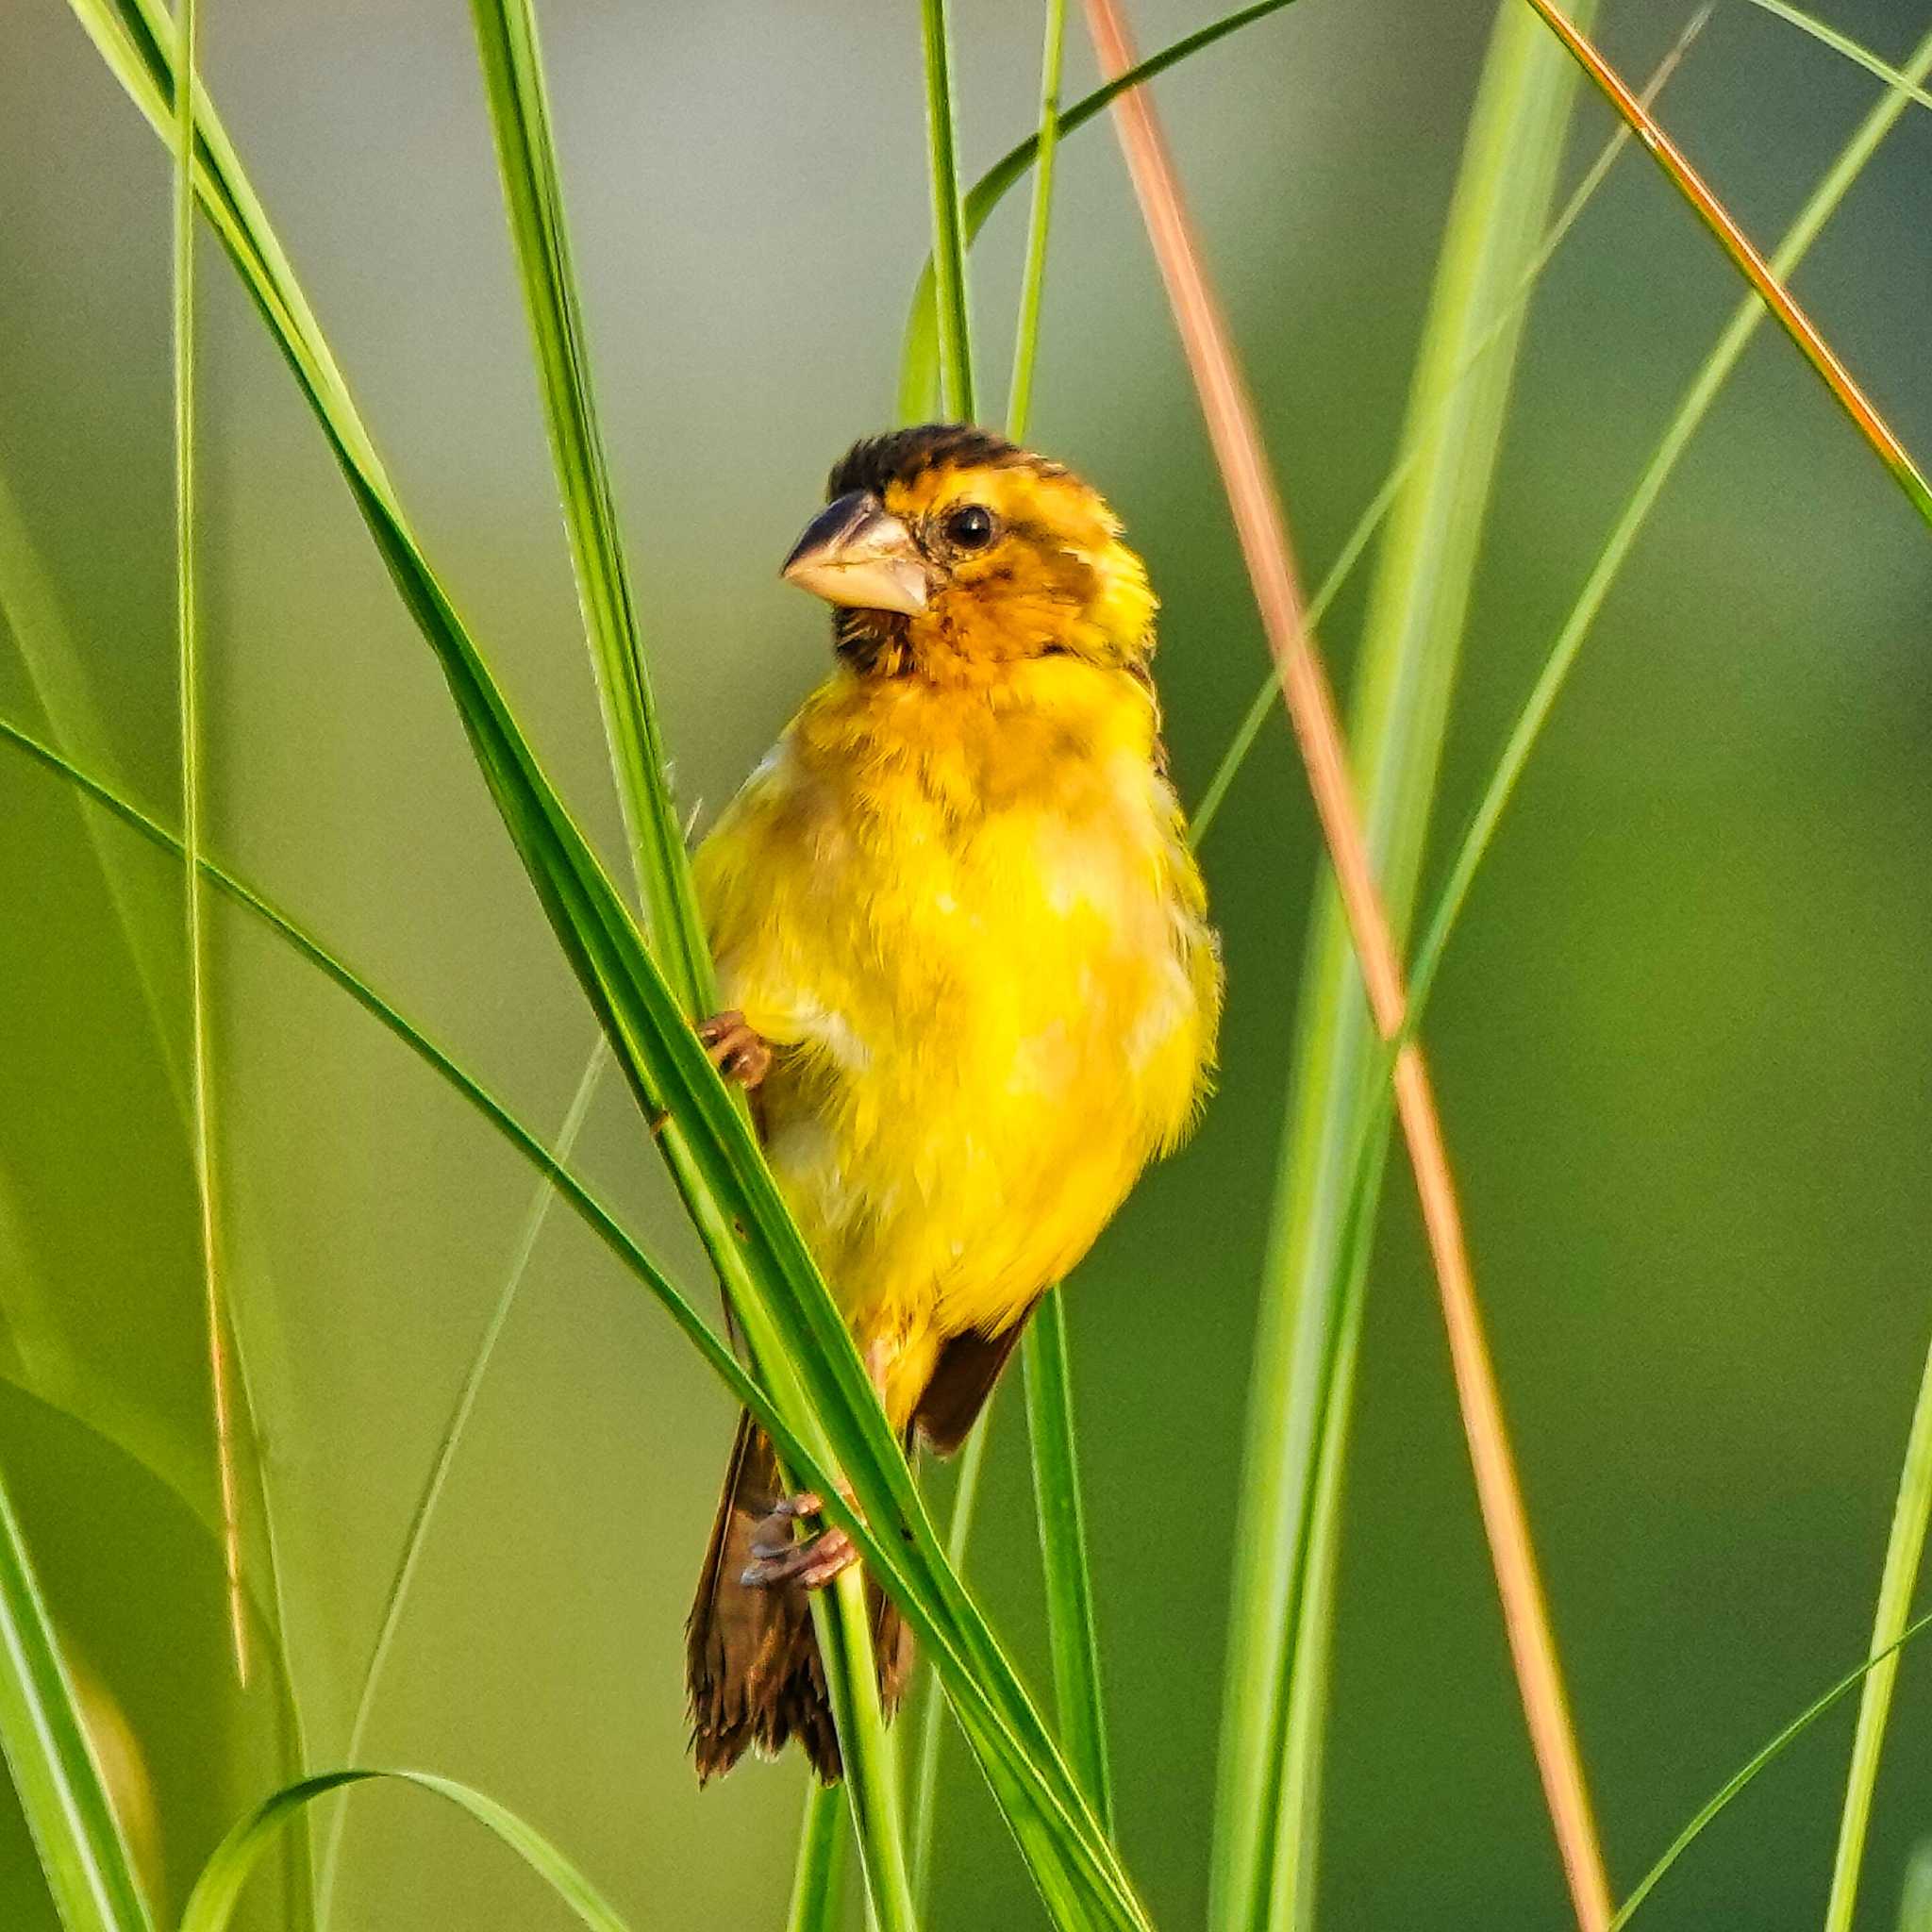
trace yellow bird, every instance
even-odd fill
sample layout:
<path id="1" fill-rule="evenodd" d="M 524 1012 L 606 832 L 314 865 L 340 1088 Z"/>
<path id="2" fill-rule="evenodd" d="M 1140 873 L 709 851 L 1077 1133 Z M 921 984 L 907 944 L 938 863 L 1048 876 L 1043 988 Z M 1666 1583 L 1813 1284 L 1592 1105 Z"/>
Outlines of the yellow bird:
<path id="1" fill-rule="evenodd" d="M 753 1089 L 770 1167 L 845 1316 L 894 1430 L 950 1454 L 966 1436 L 1039 1298 L 1085 1255 L 1150 1158 L 1174 1147 L 1196 1115 L 1211 1071 L 1222 989 L 1218 949 L 1165 763 L 1150 666 L 1157 599 L 1106 502 L 1065 468 L 971 426 L 929 425 L 861 441 L 831 472 L 827 498 L 782 572 L 835 607 L 836 670 L 810 697 L 701 846 L 695 875 L 727 1010 L 700 1029 L 720 1069 Z M 771 1444 L 743 1418 L 688 1631 L 688 1687 L 700 1779 L 729 1770 L 750 1744 L 774 1754 L 794 1734 L 828 1781 L 841 1764 L 806 1597 L 855 1558 L 838 1529 L 791 1540 L 819 1499 L 784 1496 Z M 874 1611 L 882 1691 L 890 1708 L 910 1665 L 909 1641 L 883 1599 Z"/>

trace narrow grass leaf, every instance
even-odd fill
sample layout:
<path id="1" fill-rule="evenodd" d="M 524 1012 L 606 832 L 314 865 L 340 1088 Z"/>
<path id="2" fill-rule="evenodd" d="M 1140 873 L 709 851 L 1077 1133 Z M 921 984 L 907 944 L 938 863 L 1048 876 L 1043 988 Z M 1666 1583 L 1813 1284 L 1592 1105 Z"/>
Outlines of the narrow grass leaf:
<path id="1" fill-rule="evenodd" d="M 308 399 L 406 606 L 441 662 L 480 768 L 559 944 L 591 1000 L 726 1291 L 759 1372 L 758 1419 L 786 1418 L 774 1436 L 794 1476 L 809 1475 L 941 1671 L 1037 1884 L 1049 1902 L 1073 1900 L 1105 1924 L 1145 1923 L 1127 1878 L 1011 1662 L 951 1571 L 839 1312 L 778 1194 L 741 1109 L 723 1085 L 625 906 L 530 749 L 480 653 L 414 538 L 373 445 L 205 93 L 198 108 L 197 193 Z M 167 126 L 173 72 L 148 0 L 69 0 L 117 76 L 157 126 Z M 808 1462 L 791 1461 L 792 1442 L 808 1447 Z"/>
<path id="2" fill-rule="evenodd" d="M 204 1866 L 185 1907 L 179 1932 L 224 1932 L 232 1923 L 246 1882 L 281 1834 L 325 1796 L 375 1781 L 391 1780 L 437 1795 L 464 1811 L 517 1854 L 581 1924 L 597 1932 L 628 1932 L 628 1926 L 594 1887 L 549 1840 L 502 1805 L 465 1785 L 432 1774 L 408 1770 L 346 1769 L 317 1774 L 276 1791 L 229 1831 Z"/>
<path id="3" fill-rule="evenodd" d="M 1824 1932 L 1851 1932 L 1876 1777 L 1894 1691 L 1899 1660 L 1894 1647 L 1904 1633 L 1919 1577 L 1932 1507 L 1932 1350 L 1928 1352 L 1911 1422 L 1875 1609 L 1870 1650 L 1876 1660 L 1864 1681 L 1836 1851 Z"/>
<path id="4" fill-rule="evenodd" d="M 940 308 L 936 259 L 929 256 L 916 281 L 903 341 L 897 401 L 898 420 L 909 424 L 929 420 L 944 407 L 940 374 Z M 1292 0 L 1256 0 L 1184 36 L 1089 93 L 1057 118 L 1056 139 L 1071 134 L 1092 120 L 1124 92 L 1162 73 L 1231 34 L 1292 4 Z M 1015 145 L 980 177 L 962 202 L 963 242 L 969 247 L 1008 191 L 1034 166 L 1041 141 L 1038 130 Z"/>
<path id="5" fill-rule="evenodd" d="M 107 1790 L 4 1478 L 0 1478 L 0 1749 L 65 1932 L 152 1932 L 152 1920 L 136 1878 L 133 1862 Z"/>
<path id="6" fill-rule="evenodd" d="M 929 1903 L 937 1829 L 937 1794 L 946 1704 L 938 1685 L 933 1684 L 923 1701 L 914 1761 L 913 1798 L 909 1842 L 915 1904 L 924 1918 Z M 974 1426 L 959 1456 L 947 1534 L 947 1556 L 952 1568 L 963 1574 L 974 1522 L 991 1432 L 993 1406 L 990 1400 Z"/>
<path id="7" fill-rule="evenodd" d="M 1904 93 L 1919 105 L 1932 109 L 1932 94 L 1905 78 L 1900 72 L 1840 31 L 1783 0 L 1751 0 L 1752 5 L 1805 32 Z"/>
<path id="8" fill-rule="evenodd" d="M 1069 1756 L 1101 1820 L 1112 1829 L 1113 1795 L 1105 1726 L 1095 1597 L 1090 1572 L 1071 1391 L 1071 1372 L 1063 1293 L 1057 1289 L 1046 1294 L 1021 1344 L 1057 1707 Z"/>
<path id="9" fill-rule="evenodd" d="M 928 173 L 933 225 L 939 378 L 942 410 L 951 421 L 973 422 L 976 415 L 967 286 L 966 253 L 957 157 L 957 117 L 951 84 L 951 48 L 946 0 L 920 0 L 928 142 Z"/>
<path id="10" fill-rule="evenodd" d="M 1071 1368 L 1062 1289 L 1049 1289 L 1021 1341 L 1022 1363 L 1057 1709 L 1069 1755 L 1102 1822 L 1112 1829 L 1113 1807 L 1101 1678 L 1096 1598 L 1091 1580 L 1077 1456 Z M 1065 0 L 1048 0 L 1037 162 L 1006 434 L 1018 444 L 1026 439 L 1051 225 L 1065 29 Z M 976 1488 L 961 1491 L 966 1514 L 956 1502 L 956 1546 L 961 1549 Z"/>
<path id="11" fill-rule="evenodd" d="M 791 1894 L 786 1921 L 786 1932 L 834 1932 L 844 1921 L 844 1890 L 843 1887 L 846 1807 L 839 1790 L 808 1776 Z"/>
<path id="12" fill-rule="evenodd" d="M 408 1521 L 358 1689 L 344 1752 L 354 1761 L 363 1756 L 383 1674 L 396 1638 L 432 1523 L 496 1351 L 558 1196 L 550 1177 L 538 1181 L 503 1284 L 461 1382 Z M 601 1033 L 593 1045 L 557 1136 L 556 1152 L 558 1162 L 569 1164 L 608 1064 L 608 1043 Z M 331 1818 L 321 1868 L 319 1917 L 328 1924 L 348 1812 L 346 1806 L 337 1806 Z"/>
<path id="13" fill-rule="evenodd" d="M 1755 288 L 1922 517 L 1932 524 L 1932 487 L 1851 373 L 1671 137 L 1661 128 L 1583 31 L 1550 0 L 1526 0 L 1617 112 L 1633 129 L 1739 270 Z"/>
<path id="14" fill-rule="evenodd" d="M 491 119 L 542 389 L 546 418 L 586 629 L 596 671 L 615 775 L 652 934 L 668 979 L 693 1018 L 712 1008 L 711 969 L 666 762 L 630 574 L 623 548 L 605 444 L 594 399 L 582 304 L 574 267 L 533 0 L 473 0 L 472 12 L 483 65 Z"/>
<path id="15" fill-rule="evenodd" d="M 1841 1677 L 1780 1731 L 1730 1777 L 1698 1811 L 1621 1906 L 1607 1932 L 1622 1932 L 1669 1872 L 1722 1811 L 1818 1720 L 1848 1694 L 1873 1670 L 1895 1657 L 1903 1646 L 1932 1626 L 1932 1613 L 1909 1624 L 1887 1651 L 1869 1657 Z"/>
<path id="16" fill-rule="evenodd" d="M 175 103 L 172 253 L 176 615 L 181 780 L 186 863 L 183 875 L 190 1017 L 191 1140 L 230 1637 L 238 1677 L 244 1687 L 249 1677 L 248 1621 L 242 1574 L 241 1489 L 217 1206 L 208 974 L 208 951 L 198 862 L 202 837 L 200 682 L 195 558 L 195 386 L 193 87 L 179 90 Z M 192 75 L 198 71 L 198 0 L 176 0 L 177 65 Z"/>
<path id="17" fill-rule="evenodd" d="M 1044 47 L 1041 67 L 1041 105 L 1027 242 L 1016 328 L 1016 340 L 1007 416 L 1007 432 L 1011 441 L 1024 442 L 1030 413 L 1053 202 L 1055 165 L 1058 150 L 1065 25 L 1065 0 L 1047 0 Z"/>
<path id="18" fill-rule="evenodd" d="M 572 265 L 533 0 L 472 0 L 491 112 L 544 391 L 553 450 L 579 586 L 641 888 L 667 977 L 691 1018 L 715 1008 L 713 978 L 675 806 L 670 791 L 633 595 L 619 537 L 608 466 L 593 403 L 580 300 Z M 896 1841 L 895 1786 L 883 1766 L 886 1749 L 868 1619 L 856 1580 L 812 1608 L 836 1707 L 845 1719 L 840 1729 L 864 1864 L 885 1932 L 899 1932 L 908 1902 L 902 1848 Z"/>

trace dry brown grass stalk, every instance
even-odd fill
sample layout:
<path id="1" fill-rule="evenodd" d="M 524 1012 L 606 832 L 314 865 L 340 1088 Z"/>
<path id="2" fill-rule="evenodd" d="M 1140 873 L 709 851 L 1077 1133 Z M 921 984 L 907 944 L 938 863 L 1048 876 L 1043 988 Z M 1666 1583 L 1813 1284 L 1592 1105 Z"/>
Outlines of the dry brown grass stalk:
<path id="1" fill-rule="evenodd" d="M 1172 160 L 1147 92 L 1137 88 L 1120 97 L 1113 109 L 1136 192 L 1191 368 L 1353 937 L 1375 1024 L 1385 1041 L 1401 1034 L 1407 1008 L 1403 970 L 1372 870 L 1343 737 L 1327 675 L 1307 627 L 1285 514 L 1231 337 L 1208 281 Z M 1454 1181 L 1424 1055 L 1412 1041 L 1402 1048 L 1393 1073 L 1396 1104 L 1416 1179 L 1447 1331 L 1457 1395 L 1528 1729 L 1581 1932 L 1604 1932 L 1613 1915 L 1609 1889 L 1477 1302 Z M 1102 71 L 1111 79 L 1137 59 L 1118 0 L 1084 0 Z"/>

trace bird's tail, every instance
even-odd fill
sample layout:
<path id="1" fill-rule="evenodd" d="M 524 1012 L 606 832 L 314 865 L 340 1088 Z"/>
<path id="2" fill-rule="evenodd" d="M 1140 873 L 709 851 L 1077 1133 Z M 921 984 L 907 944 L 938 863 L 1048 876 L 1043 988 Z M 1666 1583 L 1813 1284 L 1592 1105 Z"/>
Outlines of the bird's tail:
<path id="1" fill-rule="evenodd" d="M 822 1780 L 831 1784 L 841 1775 L 841 1755 L 806 1590 L 794 1585 L 750 1587 L 740 1580 L 754 1558 L 749 1545 L 782 1495 L 782 1480 L 772 1444 L 747 1413 L 741 1417 L 716 1520 L 687 1628 L 687 1683 L 694 1757 L 701 1783 L 730 1770 L 750 1745 L 774 1756 L 795 1735 Z M 869 1593 L 881 1699 L 889 1717 L 896 1707 L 914 1660 L 911 1638 L 894 1607 L 874 1588 Z"/>

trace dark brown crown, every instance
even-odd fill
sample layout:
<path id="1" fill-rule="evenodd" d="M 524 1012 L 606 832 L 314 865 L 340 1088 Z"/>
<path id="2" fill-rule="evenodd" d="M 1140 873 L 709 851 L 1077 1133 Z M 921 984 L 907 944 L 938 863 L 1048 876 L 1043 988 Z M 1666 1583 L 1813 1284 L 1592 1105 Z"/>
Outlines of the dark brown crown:
<path id="1" fill-rule="evenodd" d="M 937 467 L 1030 466 L 1056 473 L 1059 467 L 1023 450 L 995 434 L 970 425 L 928 424 L 859 441 L 833 468 L 826 484 L 827 502 L 860 489 L 881 498 L 891 484 L 904 484 Z"/>

